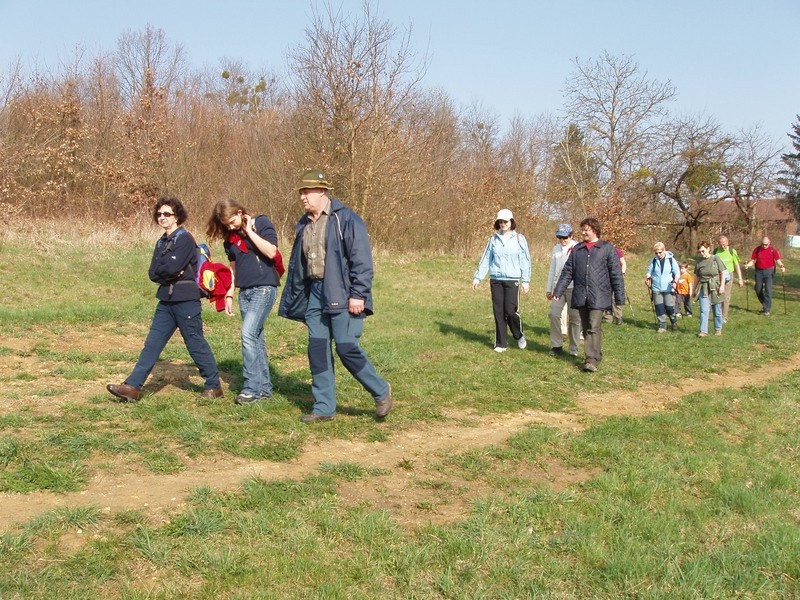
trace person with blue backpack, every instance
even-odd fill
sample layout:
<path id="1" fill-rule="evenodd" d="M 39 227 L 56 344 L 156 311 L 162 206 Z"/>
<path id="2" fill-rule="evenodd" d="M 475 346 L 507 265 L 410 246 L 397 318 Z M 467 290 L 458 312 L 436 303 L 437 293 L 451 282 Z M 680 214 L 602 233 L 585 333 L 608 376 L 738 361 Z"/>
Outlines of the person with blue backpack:
<path id="1" fill-rule="evenodd" d="M 670 321 L 672 330 L 677 330 L 677 318 L 675 313 L 676 287 L 677 282 L 680 277 L 680 267 L 672 252 L 666 250 L 664 243 L 659 241 L 654 244 L 653 249 L 655 256 L 650 262 L 646 271 L 645 282 L 649 288 L 658 324 L 658 333 L 666 333 L 667 319 Z"/>
<path id="2" fill-rule="evenodd" d="M 156 243 L 149 269 L 149 278 L 159 285 L 156 295 L 159 301 L 143 348 L 132 372 L 122 384 L 107 384 L 107 390 L 122 402 L 136 402 L 140 399 L 141 389 L 167 343 L 177 329 L 181 333 L 187 349 L 205 381 L 204 391 L 200 394 L 204 398 L 217 398 L 223 396 L 217 362 L 203 332 L 201 294 L 196 277 L 198 270 L 198 249 L 194 238 L 182 226 L 189 214 L 177 198 L 159 198 L 153 209 L 153 219 L 163 230 L 163 234 Z"/>
<path id="3" fill-rule="evenodd" d="M 215 204 L 207 225 L 207 235 L 210 242 L 221 239 L 233 273 L 233 285 L 225 295 L 225 311 L 228 316 L 233 316 L 233 289 L 239 288 L 239 308 L 242 316 L 241 339 L 243 366 L 243 378 L 242 389 L 235 399 L 235 404 L 248 405 L 272 398 L 273 388 L 269 368 L 265 332 L 265 323 L 276 301 L 282 266 L 276 230 L 271 220 L 265 215 L 252 216 L 241 202 L 234 199 L 222 199 Z"/>

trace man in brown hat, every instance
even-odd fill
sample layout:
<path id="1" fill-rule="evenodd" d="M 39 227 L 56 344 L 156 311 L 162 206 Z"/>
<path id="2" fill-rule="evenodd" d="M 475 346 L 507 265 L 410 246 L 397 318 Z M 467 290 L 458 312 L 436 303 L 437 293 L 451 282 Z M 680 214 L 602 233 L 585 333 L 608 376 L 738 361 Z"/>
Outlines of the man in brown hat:
<path id="1" fill-rule="evenodd" d="M 304 173 L 297 187 L 305 213 L 296 225 L 296 235 L 288 265 L 287 279 L 279 307 L 279 316 L 305 323 L 309 334 L 308 356 L 312 377 L 312 393 L 315 401 L 311 413 L 302 416 L 301 421 L 307 423 L 333 420 L 336 412 L 336 397 L 332 342 L 344 366 L 373 397 L 376 403 L 376 417 L 382 419 L 388 415 L 393 405 L 391 387 L 387 381 L 378 375 L 359 343 L 365 317 L 373 313 L 372 298 L 373 266 L 370 243 L 364 222 L 356 213 L 328 194 L 332 187 L 323 171 L 314 170 Z"/>

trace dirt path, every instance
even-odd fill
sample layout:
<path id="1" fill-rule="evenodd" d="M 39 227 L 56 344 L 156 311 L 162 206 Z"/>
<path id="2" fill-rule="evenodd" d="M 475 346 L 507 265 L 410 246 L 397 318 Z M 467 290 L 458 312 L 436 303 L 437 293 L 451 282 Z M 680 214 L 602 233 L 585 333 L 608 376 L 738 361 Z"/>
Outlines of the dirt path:
<path id="1" fill-rule="evenodd" d="M 340 496 L 343 502 L 355 504 L 371 503 L 390 511 L 397 520 L 411 525 L 426 522 L 445 522 L 464 516 L 470 499 L 482 496 L 481 482 L 455 480 L 432 467 L 444 457 L 470 449 L 500 444 L 529 425 L 538 424 L 578 433 L 596 420 L 615 415 L 641 416 L 664 409 L 668 403 L 652 399 L 663 398 L 663 387 L 640 386 L 635 392 L 614 392 L 580 398 L 576 413 L 553 413 L 531 410 L 506 415 L 478 416 L 466 413 L 446 415 L 450 421 L 417 424 L 392 433 L 388 442 L 332 440 L 309 446 L 292 462 L 248 461 L 242 459 L 206 460 L 190 463 L 185 471 L 175 475 L 160 475 L 144 472 L 115 475 L 99 471 L 83 491 L 60 495 L 44 492 L 25 494 L 0 494 L 0 531 L 60 506 L 97 506 L 110 513 L 128 509 L 145 509 L 152 520 L 167 519 L 171 513 L 184 507 L 187 492 L 198 486 L 208 486 L 217 491 L 234 491 L 248 478 L 256 477 L 266 480 L 301 479 L 319 471 L 321 463 L 349 462 L 388 470 L 390 474 L 341 485 Z M 754 371 L 744 372 L 735 370 L 703 380 L 684 380 L 671 396 L 674 400 L 693 392 L 720 387 L 739 389 L 747 385 L 758 384 L 800 367 L 799 353 L 789 360 L 772 363 Z M 583 472 L 554 461 L 544 464 L 529 465 L 513 475 L 547 483 L 558 489 L 593 476 L 594 472 Z"/>

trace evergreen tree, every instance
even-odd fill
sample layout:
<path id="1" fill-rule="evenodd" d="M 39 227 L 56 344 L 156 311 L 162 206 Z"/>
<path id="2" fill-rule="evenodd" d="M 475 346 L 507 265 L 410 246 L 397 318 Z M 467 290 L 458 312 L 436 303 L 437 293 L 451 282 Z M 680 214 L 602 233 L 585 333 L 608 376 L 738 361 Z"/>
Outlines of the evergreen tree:
<path id="1" fill-rule="evenodd" d="M 786 194 L 781 203 L 787 208 L 791 210 L 796 220 L 800 220 L 800 115 L 797 115 L 798 122 L 792 125 L 793 133 L 786 134 L 792 141 L 792 146 L 796 152 L 790 153 L 782 154 L 781 159 L 787 168 L 780 170 L 780 177 L 779 182 L 784 186 Z"/>

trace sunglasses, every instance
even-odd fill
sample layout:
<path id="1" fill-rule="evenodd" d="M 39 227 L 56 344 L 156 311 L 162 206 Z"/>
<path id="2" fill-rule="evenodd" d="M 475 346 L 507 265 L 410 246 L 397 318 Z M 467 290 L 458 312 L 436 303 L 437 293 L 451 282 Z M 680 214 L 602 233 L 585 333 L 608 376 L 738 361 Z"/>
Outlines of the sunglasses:
<path id="1" fill-rule="evenodd" d="M 557 236 L 556 235 L 557 239 L 561 240 L 568 239 L 568 236 Z"/>
<path id="2" fill-rule="evenodd" d="M 157 212 L 156 214 L 158 218 L 163 217 L 167 218 L 171 217 L 175 215 L 175 213 L 169 212 L 163 211 L 165 212 Z"/>

